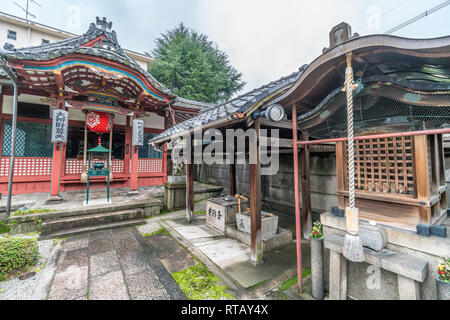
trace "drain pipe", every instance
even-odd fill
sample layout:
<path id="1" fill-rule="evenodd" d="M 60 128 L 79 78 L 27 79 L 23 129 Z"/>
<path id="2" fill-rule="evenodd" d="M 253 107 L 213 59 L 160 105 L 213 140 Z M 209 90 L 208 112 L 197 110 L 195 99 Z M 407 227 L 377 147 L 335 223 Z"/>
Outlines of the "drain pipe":
<path id="1" fill-rule="evenodd" d="M 18 93 L 18 80 L 12 71 L 7 65 L 5 59 L 6 51 L 0 49 L 0 67 L 4 70 L 11 81 L 10 85 L 12 85 L 14 89 L 13 106 L 12 132 L 11 149 L 11 154 L 9 176 L 8 187 L 8 191 L 6 211 L 6 219 L 8 219 L 10 215 L 11 211 L 12 189 L 13 183 L 14 168 L 15 158 L 16 140 L 17 122 L 17 115 Z"/>

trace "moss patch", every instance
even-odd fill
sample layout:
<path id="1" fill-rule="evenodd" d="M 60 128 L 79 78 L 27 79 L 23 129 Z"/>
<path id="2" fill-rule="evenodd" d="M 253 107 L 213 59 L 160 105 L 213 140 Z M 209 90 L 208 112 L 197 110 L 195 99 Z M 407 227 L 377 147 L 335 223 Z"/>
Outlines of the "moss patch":
<path id="1" fill-rule="evenodd" d="M 174 273 L 171 275 L 174 278 L 181 290 L 189 300 L 210 300 L 229 299 L 233 299 L 232 295 L 225 292 L 227 286 L 222 286 L 218 285 L 219 279 L 207 269 L 205 265 L 201 263 L 197 265 L 180 272 Z"/>
<path id="2" fill-rule="evenodd" d="M 28 209 L 30 210 L 23 211 L 19 211 L 19 210 L 13 213 L 11 216 L 21 216 L 37 214 L 41 214 L 45 213 L 56 212 L 56 210 L 44 209 Z"/>
<path id="3" fill-rule="evenodd" d="M 165 234 L 170 235 L 170 232 L 169 232 L 163 228 L 161 228 L 161 229 L 150 234 L 151 233 L 145 233 L 144 232 L 143 237 L 146 238 L 162 234 Z"/>
<path id="4" fill-rule="evenodd" d="M 5 223 L 0 223 L 0 235 L 2 234 L 6 234 L 10 232 L 10 227 Z"/>
<path id="5" fill-rule="evenodd" d="M 201 215 L 206 214 L 206 211 L 201 211 L 197 212 L 194 212 L 194 215 Z"/>
<path id="6" fill-rule="evenodd" d="M 295 278 L 290 279 L 282 284 L 278 290 L 279 291 L 285 291 L 294 285 L 298 283 L 298 276 L 294 277 Z M 303 279 L 307 277 L 311 274 L 311 270 L 309 269 L 305 269 L 307 270 L 303 270 L 302 275 Z"/>
<path id="7" fill-rule="evenodd" d="M 0 281 L 4 281 L 4 280 L 26 271 L 36 266 L 39 260 L 39 251 L 37 239 L 10 237 L 6 237 L 4 238 L 0 238 Z"/>

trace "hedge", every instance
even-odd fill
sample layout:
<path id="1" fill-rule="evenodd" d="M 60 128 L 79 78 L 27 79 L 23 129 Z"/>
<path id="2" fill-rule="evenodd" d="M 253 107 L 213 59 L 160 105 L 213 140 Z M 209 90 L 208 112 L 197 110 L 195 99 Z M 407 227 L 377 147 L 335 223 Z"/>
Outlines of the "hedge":
<path id="1" fill-rule="evenodd" d="M 37 239 L 12 237 L 0 238 L 0 281 L 3 281 L 16 273 L 27 268 L 35 266 L 39 260 L 39 249 Z"/>

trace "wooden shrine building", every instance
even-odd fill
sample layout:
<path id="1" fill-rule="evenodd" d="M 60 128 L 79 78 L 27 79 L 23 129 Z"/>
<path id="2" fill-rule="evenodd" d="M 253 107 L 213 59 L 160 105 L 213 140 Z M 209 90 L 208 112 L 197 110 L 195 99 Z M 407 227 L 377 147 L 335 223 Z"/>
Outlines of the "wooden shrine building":
<path id="1" fill-rule="evenodd" d="M 6 194 L 10 165 L 13 115 L 14 111 L 14 81 L 17 85 L 18 100 L 17 111 L 17 126 L 13 194 L 47 192 L 56 197 L 61 191 L 82 190 L 86 187 L 87 150 L 97 146 L 97 135 L 88 128 L 87 117 L 89 113 L 106 114 L 112 119 L 110 132 L 102 135 L 102 145 L 113 151 L 108 160 L 112 169 L 111 187 L 129 187 L 134 190 L 141 186 L 162 185 L 166 180 L 167 159 L 160 150 L 154 149 L 146 143 L 140 149 L 132 146 L 132 129 L 133 119 L 143 119 L 145 141 L 171 127 L 174 123 L 181 122 L 197 114 L 203 108 L 211 106 L 178 97 L 159 83 L 122 49 L 110 22 L 97 18 L 96 24 L 92 23 L 86 33 L 69 39 L 27 48 L 17 48 L 7 43 L 1 51 L 0 86 L 0 192 Z M 52 143 L 53 110 L 67 110 L 69 123 L 67 143 Z M 93 187 L 106 187 L 105 179 L 93 179 Z"/>

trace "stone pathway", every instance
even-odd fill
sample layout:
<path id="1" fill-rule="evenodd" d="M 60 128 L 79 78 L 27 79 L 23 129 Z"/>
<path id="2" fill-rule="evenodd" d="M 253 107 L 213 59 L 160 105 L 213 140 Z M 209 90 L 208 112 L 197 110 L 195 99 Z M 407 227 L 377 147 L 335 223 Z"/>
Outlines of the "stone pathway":
<path id="1" fill-rule="evenodd" d="M 185 298 L 168 272 L 142 237 L 134 227 L 122 229 L 103 231 L 66 239 L 57 267 L 56 273 L 48 296 L 48 300 L 179 300 Z"/>

